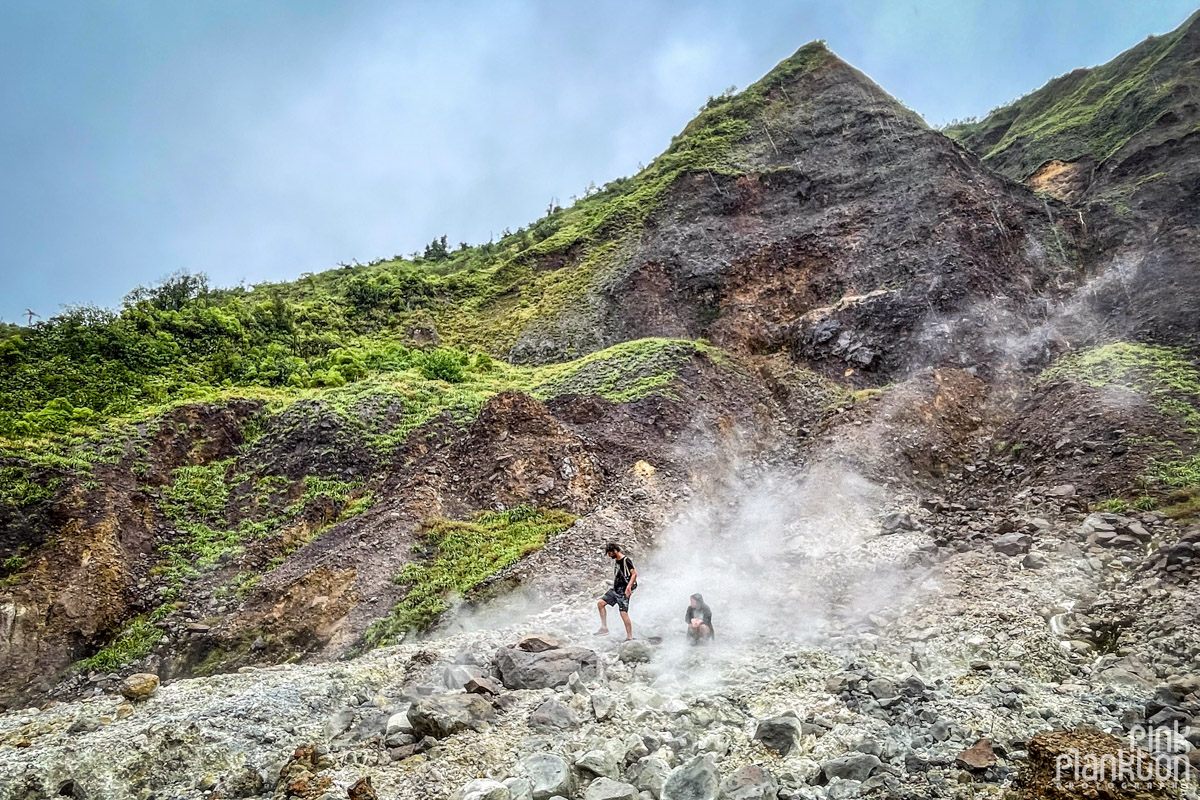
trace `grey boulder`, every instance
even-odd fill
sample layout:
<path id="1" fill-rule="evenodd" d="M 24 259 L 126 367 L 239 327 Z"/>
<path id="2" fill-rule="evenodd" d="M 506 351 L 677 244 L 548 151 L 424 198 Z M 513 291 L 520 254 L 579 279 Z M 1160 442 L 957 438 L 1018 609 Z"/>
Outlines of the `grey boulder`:
<path id="1" fill-rule="evenodd" d="M 664 786 L 671 772 L 671 768 L 665 760 L 656 756 L 649 756 L 641 758 L 631 766 L 626 777 L 642 792 L 648 792 L 656 798 L 661 797 Z"/>
<path id="2" fill-rule="evenodd" d="M 721 800 L 774 800 L 778 792 L 778 785 L 771 773 L 761 766 L 753 765 L 748 765 L 740 768 L 722 782 L 721 787 Z"/>
<path id="3" fill-rule="evenodd" d="M 504 686 L 509 689 L 532 689 L 555 688 L 566 684 L 572 673 L 579 672 L 584 679 L 596 677 L 598 660 L 595 651 L 577 647 L 559 648 L 538 652 L 532 652 L 506 647 L 497 652 L 495 661 Z"/>
<path id="4" fill-rule="evenodd" d="M 802 733 L 802 723 L 794 717 L 788 716 L 778 716 L 765 719 L 759 722 L 754 733 L 754 739 L 761 741 L 765 747 L 786 756 L 795 748 Z"/>
<path id="5" fill-rule="evenodd" d="M 516 769 L 519 776 L 528 780 L 533 800 L 547 800 L 555 796 L 570 796 L 572 785 L 570 765 L 560 756 L 550 753 L 539 753 L 522 759 L 518 764 Z"/>
<path id="6" fill-rule="evenodd" d="M 563 730 L 579 727 L 580 721 L 574 711 L 563 702 L 553 699 L 544 702 L 531 714 L 530 725 L 534 727 L 559 729 Z"/>
<path id="7" fill-rule="evenodd" d="M 880 759 L 874 755 L 863 753 L 853 753 L 827 762 L 821 767 L 826 778 L 830 780 L 837 779 L 852 781 L 865 781 L 877 767 L 881 765 Z"/>
<path id="8" fill-rule="evenodd" d="M 637 800 L 638 791 L 633 785 L 613 780 L 606 777 L 599 777 L 590 783 L 584 793 L 584 800 Z"/>
<path id="9" fill-rule="evenodd" d="M 477 779 L 471 781 L 461 788 L 454 796 L 454 800 L 512 800 L 512 796 L 508 787 L 501 783 L 490 779 Z"/>
<path id="10" fill-rule="evenodd" d="M 711 756 L 706 755 L 693 758 L 673 770 L 664 785 L 660 800 L 717 800 L 720 788 L 718 770 Z"/>
<path id="11" fill-rule="evenodd" d="M 479 695 L 467 694 L 435 695 L 421 699 L 409 710 L 408 717 L 416 737 L 429 736 L 440 739 L 465 730 L 485 730 L 495 715 L 492 705 Z"/>

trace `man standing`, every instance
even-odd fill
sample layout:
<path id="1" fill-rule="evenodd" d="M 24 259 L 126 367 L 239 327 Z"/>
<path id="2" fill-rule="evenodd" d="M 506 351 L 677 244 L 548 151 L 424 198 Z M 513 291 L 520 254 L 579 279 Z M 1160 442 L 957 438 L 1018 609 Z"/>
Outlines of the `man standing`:
<path id="1" fill-rule="evenodd" d="M 619 545 L 615 543 L 609 543 L 606 547 L 606 554 L 615 561 L 615 571 L 613 588 L 609 590 L 597 604 L 602 625 L 595 635 L 605 635 L 609 633 L 607 626 L 607 606 L 617 605 L 626 630 L 626 640 L 633 640 L 632 625 L 628 612 L 629 602 L 632 593 L 637 587 L 637 571 L 631 559 L 623 553 Z"/>

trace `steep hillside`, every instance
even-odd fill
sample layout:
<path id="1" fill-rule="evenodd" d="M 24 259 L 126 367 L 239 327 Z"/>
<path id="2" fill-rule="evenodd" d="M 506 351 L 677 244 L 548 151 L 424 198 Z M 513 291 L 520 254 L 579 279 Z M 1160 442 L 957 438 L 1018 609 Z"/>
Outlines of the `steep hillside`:
<path id="1" fill-rule="evenodd" d="M 1088 298 L 1074 309 L 1074 337 L 1098 339 L 1131 338 L 1195 347 L 1200 341 L 1200 270 L 1195 269 L 1200 257 L 1195 232 L 1200 221 L 1195 201 L 1200 189 L 1200 17 L 1194 14 L 1173 33 L 1150 38 L 1101 67 L 1076 70 L 997 110 L 979 122 L 947 128 L 946 133 L 977 153 L 986 164 L 1044 194 L 1070 204 L 1088 233 L 1090 263 L 1094 264 Z"/>
<path id="2" fill-rule="evenodd" d="M 1198 86 L 1194 62 L 1197 57 L 1198 13 L 1170 34 L 1151 37 L 1102 66 L 1076 69 L 1051 81 L 1040 89 L 991 112 L 984 120 L 951 126 L 944 132 L 981 156 L 987 166 L 1023 182 L 1053 161 L 1084 164 L 1090 169 L 1110 159 L 1127 157 L 1121 151 L 1142 149 L 1148 140 L 1175 138 L 1194 131 Z"/>

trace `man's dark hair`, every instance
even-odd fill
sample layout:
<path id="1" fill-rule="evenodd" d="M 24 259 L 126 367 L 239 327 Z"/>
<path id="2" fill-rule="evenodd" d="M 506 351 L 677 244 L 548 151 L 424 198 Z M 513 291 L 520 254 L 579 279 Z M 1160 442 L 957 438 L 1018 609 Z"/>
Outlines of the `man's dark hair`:
<path id="1" fill-rule="evenodd" d="M 605 553 L 608 554 L 615 552 L 621 552 L 622 550 L 619 544 L 613 542 L 609 542 L 605 549 Z"/>

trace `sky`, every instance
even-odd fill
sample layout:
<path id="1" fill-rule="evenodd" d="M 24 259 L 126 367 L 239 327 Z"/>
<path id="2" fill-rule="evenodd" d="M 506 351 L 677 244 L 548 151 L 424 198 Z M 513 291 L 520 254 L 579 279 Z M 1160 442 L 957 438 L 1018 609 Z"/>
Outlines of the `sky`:
<path id="1" fill-rule="evenodd" d="M 128 291 L 179 270 L 206 272 L 216 286 L 283 280 L 349 263 L 417 251 L 438 235 L 475 244 L 538 219 L 553 199 L 565 205 L 588 186 L 633 173 L 660 153 L 711 94 L 748 85 L 808 41 L 819 39 L 933 124 L 986 112 L 1074 68 L 1103 63 L 1144 38 L 1179 26 L 1197 0 L 881 0 L 565 3 L 554 0 L 459 0 L 452 3 L 289 0 L 206 0 L 202 2 L 0 0 L 0 316 L 23 323 L 26 307 L 47 318 L 66 305 L 117 306 Z"/>

